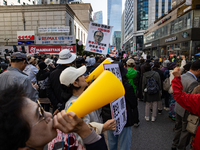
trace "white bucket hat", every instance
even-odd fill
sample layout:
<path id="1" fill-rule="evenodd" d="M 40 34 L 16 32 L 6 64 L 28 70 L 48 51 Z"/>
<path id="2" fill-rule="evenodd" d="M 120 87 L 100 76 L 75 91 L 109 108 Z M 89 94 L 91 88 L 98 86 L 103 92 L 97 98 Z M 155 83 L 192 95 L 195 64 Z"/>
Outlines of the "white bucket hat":
<path id="1" fill-rule="evenodd" d="M 71 51 L 67 49 L 63 49 L 59 54 L 59 58 L 57 62 L 55 63 L 60 64 L 69 64 L 73 62 L 76 58 L 76 54 L 69 52 Z"/>
<path id="2" fill-rule="evenodd" d="M 61 75 L 60 76 L 60 83 L 65 85 L 68 86 L 74 82 L 75 80 L 86 72 L 86 66 L 83 66 L 77 69 L 73 67 L 69 67 L 62 71 Z"/>

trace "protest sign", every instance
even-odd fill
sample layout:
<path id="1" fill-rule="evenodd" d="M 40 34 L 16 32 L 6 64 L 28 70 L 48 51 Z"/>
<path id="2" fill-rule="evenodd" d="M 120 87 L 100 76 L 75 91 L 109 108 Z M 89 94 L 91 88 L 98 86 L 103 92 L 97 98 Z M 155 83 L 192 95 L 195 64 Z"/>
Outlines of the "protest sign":
<path id="1" fill-rule="evenodd" d="M 115 135 L 119 135 L 122 131 L 126 123 L 127 119 L 126 105 L 125 98 L 124 96 L 123 96 L 118 99 L 110 103 L 112 116 L 116 121 L 116 130 L 112 133 Z M 118 64 L 104 64 L 104 70 L 106 70 L 110 71 L 118 77 L 121 82 L 122 82 L 122 79 L 120 71 L 119 66 Z"/>
<path id="2" fill-rule="evenodd" d="M 110 37 L 112 32 L 112 28 L 114 27 L 110 26 L 96 23 L 92 23 L 92 21 L 89 26 L 89 28 L 87 40 L 85 50 L 86 51 L 97 53 L 104 54 L 105 56 L 108 52 Z"/>

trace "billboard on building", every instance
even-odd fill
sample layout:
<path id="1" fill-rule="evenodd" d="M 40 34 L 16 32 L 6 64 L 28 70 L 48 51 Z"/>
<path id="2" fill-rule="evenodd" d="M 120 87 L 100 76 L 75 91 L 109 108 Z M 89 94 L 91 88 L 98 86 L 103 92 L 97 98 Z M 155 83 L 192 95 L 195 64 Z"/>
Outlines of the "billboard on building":
<path id="1" fill-rule="evenodd" d="M 87 40 L 86 44 L 85 51 L 89 51 L 91 52 L 98 53 L 106 55 L 108 52 L 110 38 L 112 31 L 112 26 L 105 25 L 103 24 L 93 23 L 91 22 L 89 26 L 89 28 Z"/>
<path id="2" fill-rule="evenodd" d="M 29 46 L 29 53 L 33 54 L 38 53 L 58 53 L 62 50 L 65 49 L 69 49 L 71 53 L 76 53 L 76 45 L 51 45 L 47 46 Z"/>
<path id="3" fill-rule="evenodd" d="M 63 33 L 70 32 L 70 30 L 69 26 L 40 26 L 42 27 L 38 27 L 38 33 Z"/>
<path id="4" fill-rule="evenodd" d="M 76 44 L 76 39 L 75 35 L 64 36 L 60 35 L 56 36 L 57 35 L 51 35 L 47 36 L 36 36 L 36 44 L 46 44 L 44 45 L 49 44 L 54 44 L 52 45 L 57 44 Z"/>
<path id="5" fill-rule="evenodd" d="M 30 45 L 34 44 L 35 36 L 34 31 L 17 31 L 17 35 L 18 45 Z"/>

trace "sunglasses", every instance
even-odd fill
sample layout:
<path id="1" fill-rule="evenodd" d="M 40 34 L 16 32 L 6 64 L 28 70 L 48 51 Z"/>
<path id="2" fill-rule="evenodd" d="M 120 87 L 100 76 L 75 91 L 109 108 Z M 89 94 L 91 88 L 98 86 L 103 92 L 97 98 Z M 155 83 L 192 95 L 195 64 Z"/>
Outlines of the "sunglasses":
<path id="1" fill-rule="evenodd" d="M 31 126 L 33 127 L 38 124 L 44 120 L 45 120 L 46 123 L 48 123 L 46 120 L 46 118 L 44 114 L 45 111 L 44 110 L 39 101 L 38 99 L 36 102 L 38 105 L 38 106 L 39 120 L 33 125 Z"/>

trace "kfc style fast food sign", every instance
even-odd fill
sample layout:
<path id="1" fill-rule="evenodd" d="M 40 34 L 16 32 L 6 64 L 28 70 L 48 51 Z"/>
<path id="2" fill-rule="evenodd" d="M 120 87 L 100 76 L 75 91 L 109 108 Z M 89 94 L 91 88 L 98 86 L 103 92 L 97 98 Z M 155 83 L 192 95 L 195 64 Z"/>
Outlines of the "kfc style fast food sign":
<path id="1" fill-rule="evenodd" d="M 58 53 L 62 50 L 65 49 L 69 49 L 71 53 L 76 53 L 76 46 L 74 45 L 64 45 L 60 46 L 52 45 L 50 46 L 29 46 L 29 53 L 35 54 L 36 53 Z"/>
<path id="2" fill-rule="evenodd" d="M 17 40 L 20 41 L 26 41 L 24 40 L 30 41 L 34 41 L 35 38 L 34 31 L 17 31 Z"/>

